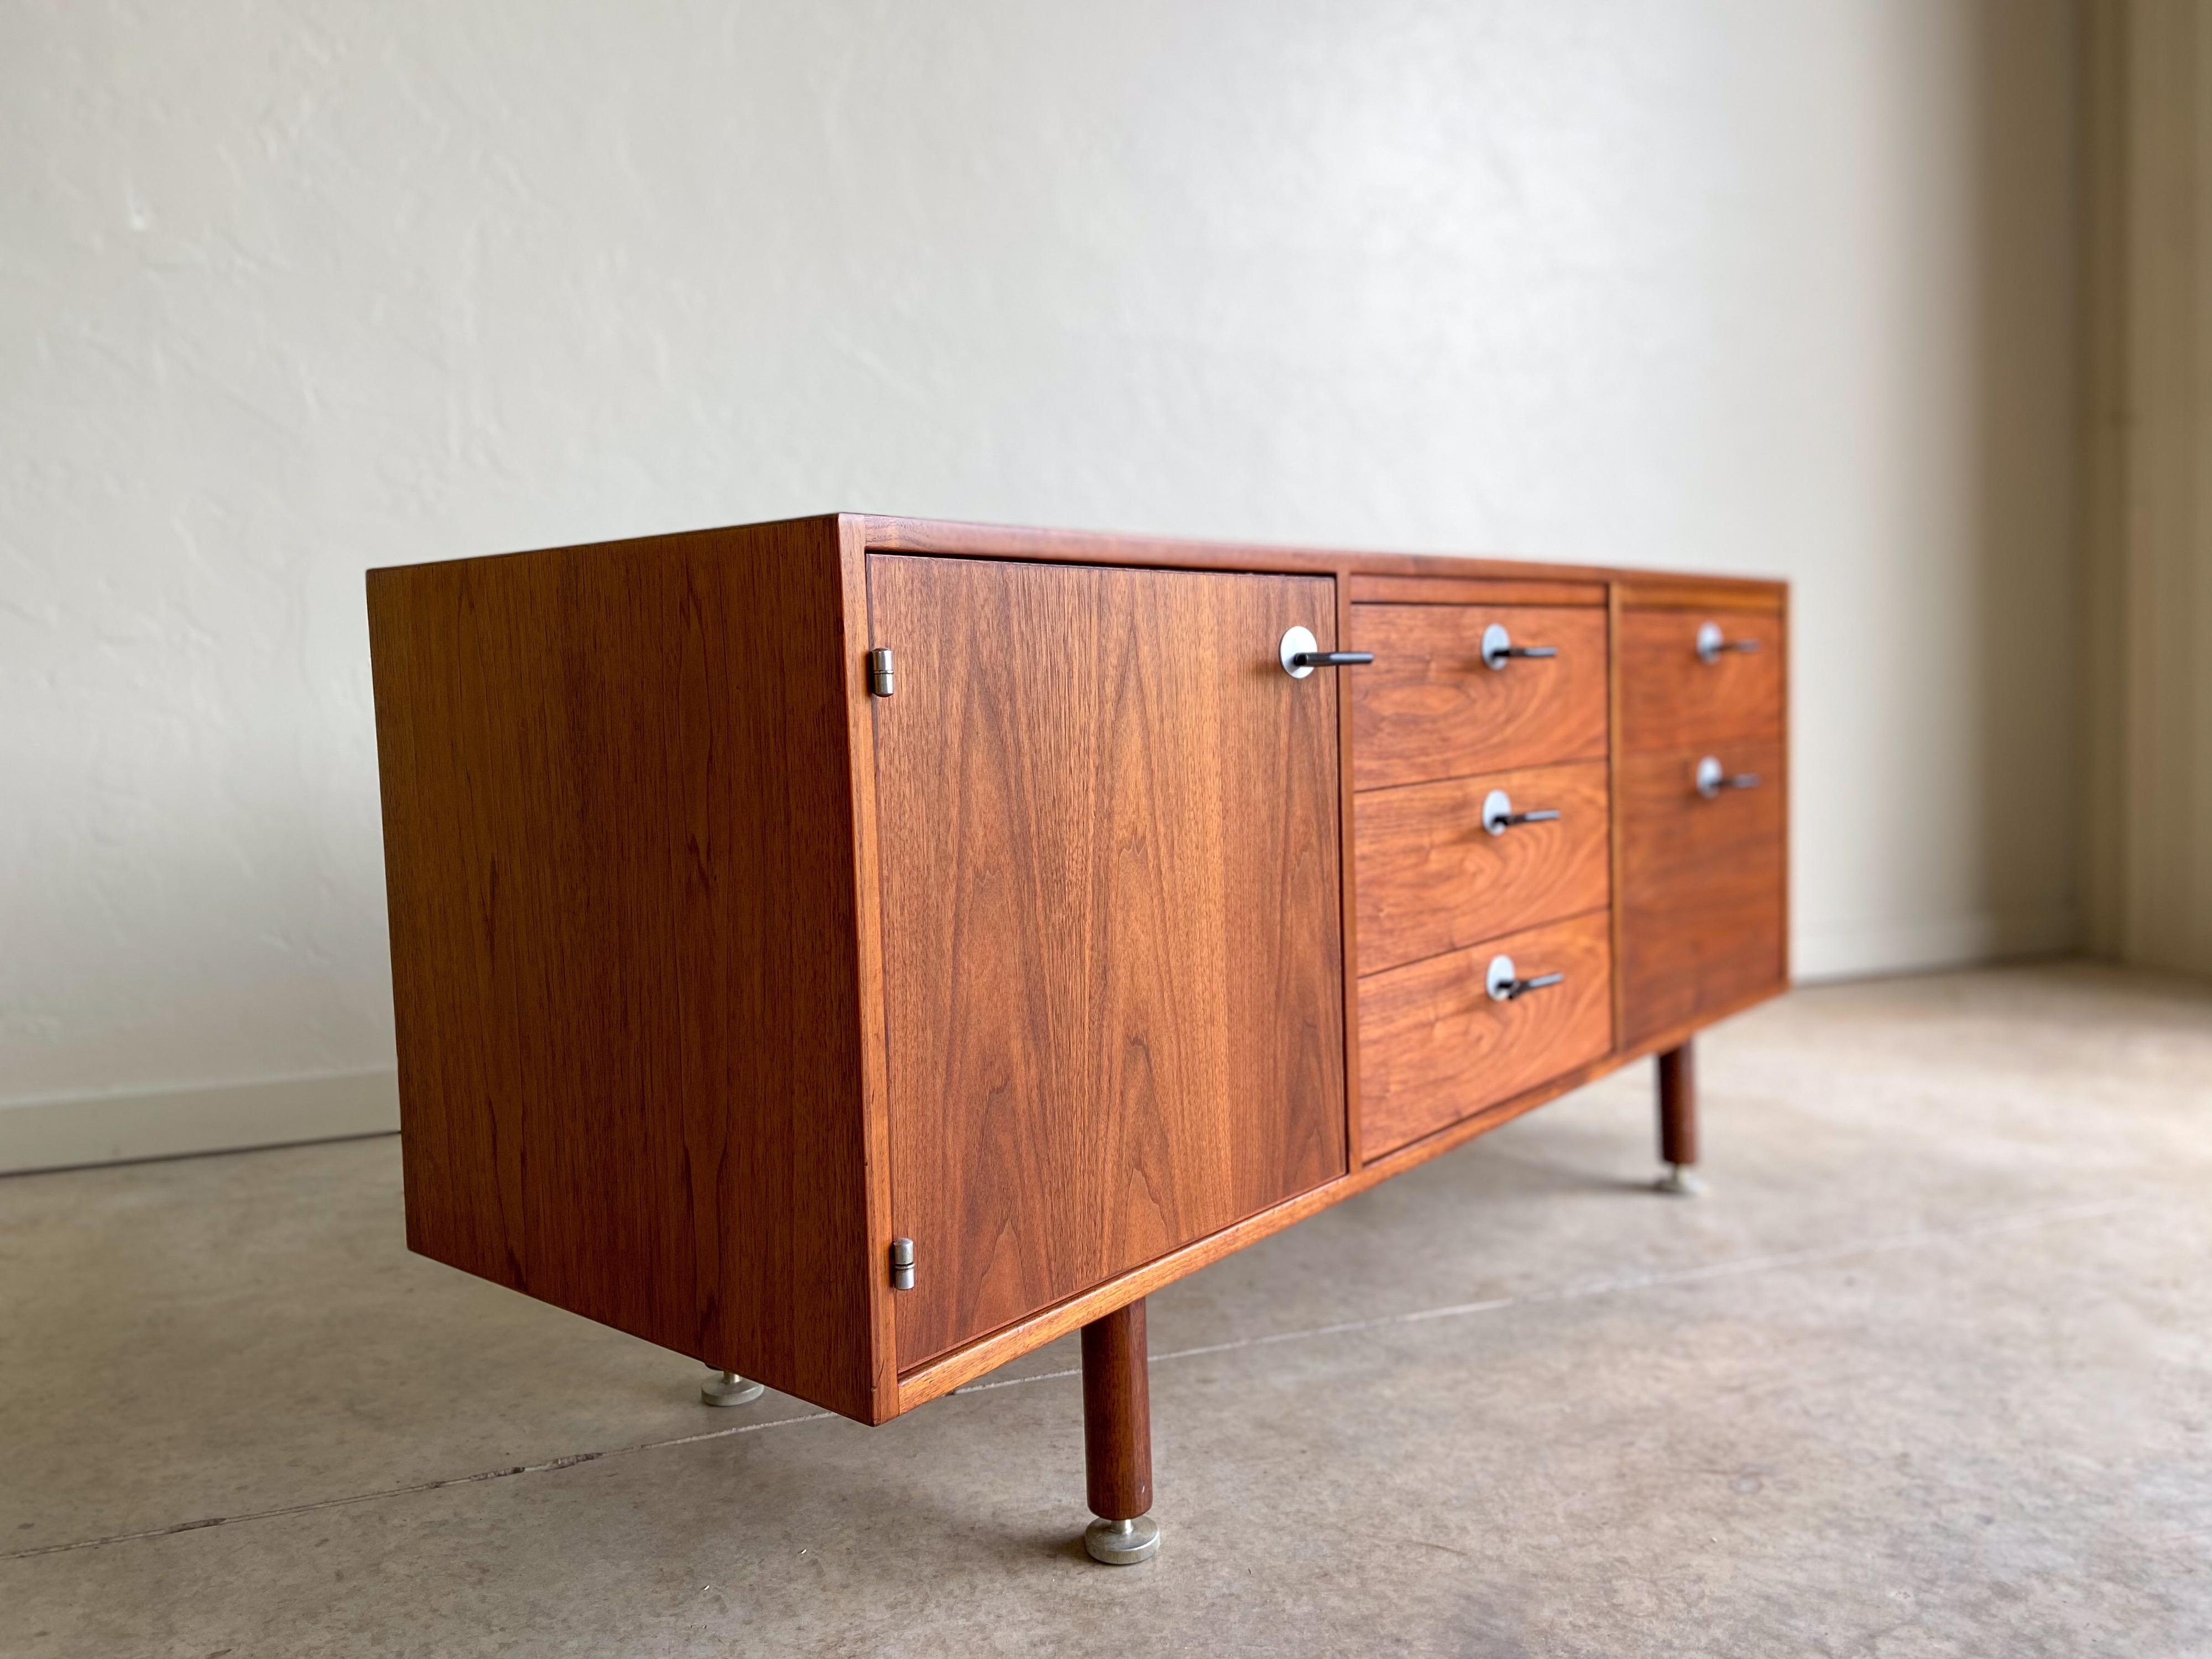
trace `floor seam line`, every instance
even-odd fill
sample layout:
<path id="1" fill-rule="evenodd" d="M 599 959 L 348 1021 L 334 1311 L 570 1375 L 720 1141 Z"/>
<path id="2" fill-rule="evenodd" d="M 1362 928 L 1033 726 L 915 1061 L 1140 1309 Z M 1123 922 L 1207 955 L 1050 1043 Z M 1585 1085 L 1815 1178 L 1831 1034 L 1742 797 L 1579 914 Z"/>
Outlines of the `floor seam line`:
<path id="1" fill-rule="evenodd" d="M 403 1486 L 217 1516 L 48 1545 L 0 1554 L 0 1561 L 12 1561 L 210 1529 L 216 1527 L 296 1516 L 537 1474 L 558 1472 L 613 1457 L 691 1444 L 830 1419 L 837 1413 L 822 1411 L 798 1416 L 745 1424 L 685 1436 L 567 1455 L 539 1462 L 416 1482 Z"/>
<path id="2" fill-rule="evenodd" d="M 1553 1305 L 1628 1291 L 1684 1285 L 1843 1260 L 2109 1216 L 2142 1205 L 2140 1200 L 2097 1200 L 2000 1218 L 1953 1229 L 1930 1229 L 1837 1246 L 1744 1258 L 1678 1270 L 1618 1277 L 1559 1290 L 1456 1304 L 1175 1350 L 1151 1356 L 1153 1364 L 1524 1307 Z M 433 1480 L 397 1487 L 47 1545 L 0 1554 L 0 1561 L 21 1560 L 264 1520 L 292 1516 L 537 1474 L 559 1472 L 613 1457 L 689 1445 L 835 1418 L 837 1413 L 817 1412 L 608 1449 L 569 1454 L 544 1462 Z M 946 1398 L 1081 1376 L 1078 1368 L 1012 1378 L 980 1381 L 951 1390 Z"/>

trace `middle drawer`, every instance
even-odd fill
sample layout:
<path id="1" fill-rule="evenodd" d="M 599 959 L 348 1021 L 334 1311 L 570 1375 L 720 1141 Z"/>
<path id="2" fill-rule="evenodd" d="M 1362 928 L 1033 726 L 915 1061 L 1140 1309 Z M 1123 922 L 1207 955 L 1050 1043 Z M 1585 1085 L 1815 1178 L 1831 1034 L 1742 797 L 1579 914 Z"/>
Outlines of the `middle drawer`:
<path id="1" fill-rule="evenodd" d="M 1359 793 L 1354 799 L 1358 972 L 1374 973 L 1560 918 L 1607 908 L 1610 896 L 1607 769 L 1604 762 L 1592 761 Z M 1502 805 L 1514 813 L 1556 813 L 1558 817 L 1488 828 Z"/>

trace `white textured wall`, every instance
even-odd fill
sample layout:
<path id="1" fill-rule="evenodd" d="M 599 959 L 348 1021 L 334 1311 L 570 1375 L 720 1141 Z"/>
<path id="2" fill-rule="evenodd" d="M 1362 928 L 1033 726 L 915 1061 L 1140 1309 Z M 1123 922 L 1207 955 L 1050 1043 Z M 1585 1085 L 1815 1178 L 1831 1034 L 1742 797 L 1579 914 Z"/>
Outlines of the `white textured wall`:
<path id="1" fill-rule="evenodd" d="M 2066 9 L 2033 0 L 1538 0 L 1168 3 L 202 0 L 191 7 L 7 0 L 0 32 L 0 1102 L 370 1071 L 389 1065 L 390 1025 L 361 574 L 366 566 L 842 507 L 1413 550 L 1498 551 L 1789 575 L 1797 584 L 1796 922 L 1802 969 L 1869 970 L 2064 941 L 2071 929 L 2065 823 L 2068 576 Z"/>

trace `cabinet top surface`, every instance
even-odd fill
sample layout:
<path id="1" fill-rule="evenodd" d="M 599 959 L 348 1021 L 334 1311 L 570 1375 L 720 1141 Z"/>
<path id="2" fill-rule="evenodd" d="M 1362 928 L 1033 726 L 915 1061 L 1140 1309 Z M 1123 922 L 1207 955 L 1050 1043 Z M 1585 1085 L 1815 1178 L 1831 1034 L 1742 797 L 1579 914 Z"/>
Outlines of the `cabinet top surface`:
<path id="1" fill-rule="evenodd" d="M 775 523 L 819 525 L 827 547 L 974 557 L 1316 574 L 1556 580 L 1653 585 L 1650 604 L 1692 603 L 1694 595 L 1671 598 L 1663 592 L 1665 583 L 1692 583 L 1716 599 L 1732 592 L 1747 599 L 1779 597 L 1788 586 L 1778 580 L 1573 563 L 1513 556 L 1421 554 L 1284 546 L 1156 536 L 983 524 L 875 514 L 830 514 Z M 763 528 L 748 524 L 584 545 L 611 548 L 666 544 L 671 550 Z M 532 550 L 488 557 L 518 558 L 546 552 L 585 550 L 580 548 Z M 372 569 L 371 576 L 424 567 L 417 563 Z M 430 564 L 481 562 L 480 559 L 422 562 Z"/>

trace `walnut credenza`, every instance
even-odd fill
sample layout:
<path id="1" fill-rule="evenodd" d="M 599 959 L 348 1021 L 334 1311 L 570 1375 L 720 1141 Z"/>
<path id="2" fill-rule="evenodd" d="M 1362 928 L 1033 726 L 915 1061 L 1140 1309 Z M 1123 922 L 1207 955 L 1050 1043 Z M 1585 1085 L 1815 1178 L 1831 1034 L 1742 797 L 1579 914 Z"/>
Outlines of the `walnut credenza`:
<path id="1" fill-rule="evenodd" d="M 408 1238 L 415 1250 L 866 1423 L 879 1423 L 1082 1327 L 1094 1554 L 1122 1561 L 1152 1547 L 1141 1299 L 1151 1291 L 1642 1055 L 1658 1054 L 1665 1180 L 1684 1189 L 1696 1152 L 1688 1042 L 1697 1029 L 1783 988 L 1786 961 L 1786 588 L 1776 583 L 1493 561 L 1298 551 L 839 515 L 371 572 L 368 585 L 398 1029 Z"/>

